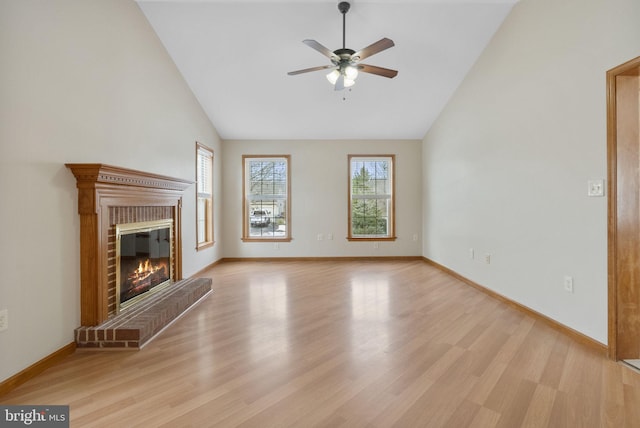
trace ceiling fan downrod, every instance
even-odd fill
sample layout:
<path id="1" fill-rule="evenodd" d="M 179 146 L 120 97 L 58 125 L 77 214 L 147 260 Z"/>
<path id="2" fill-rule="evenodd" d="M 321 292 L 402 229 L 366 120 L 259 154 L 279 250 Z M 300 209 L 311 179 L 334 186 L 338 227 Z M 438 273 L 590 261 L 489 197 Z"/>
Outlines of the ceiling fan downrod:
<path id="1" fill-rule="evenodd" d="M 343 49 L 347 48 L 346 47 L 346 13 L 349 11 L 350 7 L 350 3 L 345 1 L 338 3 L 338 8 L 341 13 L 343 17 Z"/>

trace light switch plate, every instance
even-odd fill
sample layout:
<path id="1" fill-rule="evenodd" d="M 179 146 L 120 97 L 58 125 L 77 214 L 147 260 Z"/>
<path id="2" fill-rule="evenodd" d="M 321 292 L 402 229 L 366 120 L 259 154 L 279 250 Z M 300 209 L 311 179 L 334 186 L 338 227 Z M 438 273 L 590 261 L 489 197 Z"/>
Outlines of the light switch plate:
<path id="1" fill-rule="evenodd" d="M 588 180 L 588 196 L 591 197 L 600 197 L 604 196 L 604 179 L 594 179 L 592 180 Z"/>

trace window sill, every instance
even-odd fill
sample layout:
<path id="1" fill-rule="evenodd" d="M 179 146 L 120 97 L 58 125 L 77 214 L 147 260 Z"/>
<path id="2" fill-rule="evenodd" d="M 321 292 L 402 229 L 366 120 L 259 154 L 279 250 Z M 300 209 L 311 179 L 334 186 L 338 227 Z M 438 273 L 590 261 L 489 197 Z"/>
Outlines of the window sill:
<path id="1" fill-rule="evenodd" d="M 349 241 L 394 241 L 398 238 L 394 236 L 392 237 L 352 237 L 350 236 L 346 238 Z"/>
<path id="2" fill-rule="evenodd" d="M 212 242 L 207 242 L 200 244 L 199 243 L 196 247 L 196 251 L 198 251 L 206 249 L 212 247 L 215 243 L 215 241 L 210 241 Z"/>
<path id="3" fill-rule="evenodd" d="M 240 239 L 244 242 L 289 242 L 293 239 L 289 237 L 277 238 L 272 237 L 264 238 L 260 238 L 244 237 Z"/>

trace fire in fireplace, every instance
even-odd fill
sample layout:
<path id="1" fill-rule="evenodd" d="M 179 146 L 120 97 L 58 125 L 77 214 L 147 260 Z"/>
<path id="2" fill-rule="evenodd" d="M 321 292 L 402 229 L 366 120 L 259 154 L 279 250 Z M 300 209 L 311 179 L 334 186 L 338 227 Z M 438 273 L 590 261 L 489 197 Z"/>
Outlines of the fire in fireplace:
<path id="1" fill-rule="evenodd" d="M 173 219 L 116 225 L 116 301 L 117 312 L 121 311 L 159 290 L 172 283 L 173 279 Z"/>

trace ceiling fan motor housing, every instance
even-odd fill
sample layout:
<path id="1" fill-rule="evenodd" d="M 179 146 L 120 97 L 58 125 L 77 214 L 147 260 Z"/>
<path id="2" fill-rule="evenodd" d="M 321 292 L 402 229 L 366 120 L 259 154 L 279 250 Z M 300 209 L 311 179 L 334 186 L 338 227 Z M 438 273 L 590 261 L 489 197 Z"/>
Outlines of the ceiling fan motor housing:
<path id="1" fill-rule="evenodd" d="M 350 62 L 356 59 L 351 57 L 355 52 L 354 50 L 346 48 L 340 48 L 342 49 L 338 49 L 333 52 L 337 57 L 337 58 L 333 57 L 332 61 L 334 65 L 338 65 L 345 62 Z"/>

